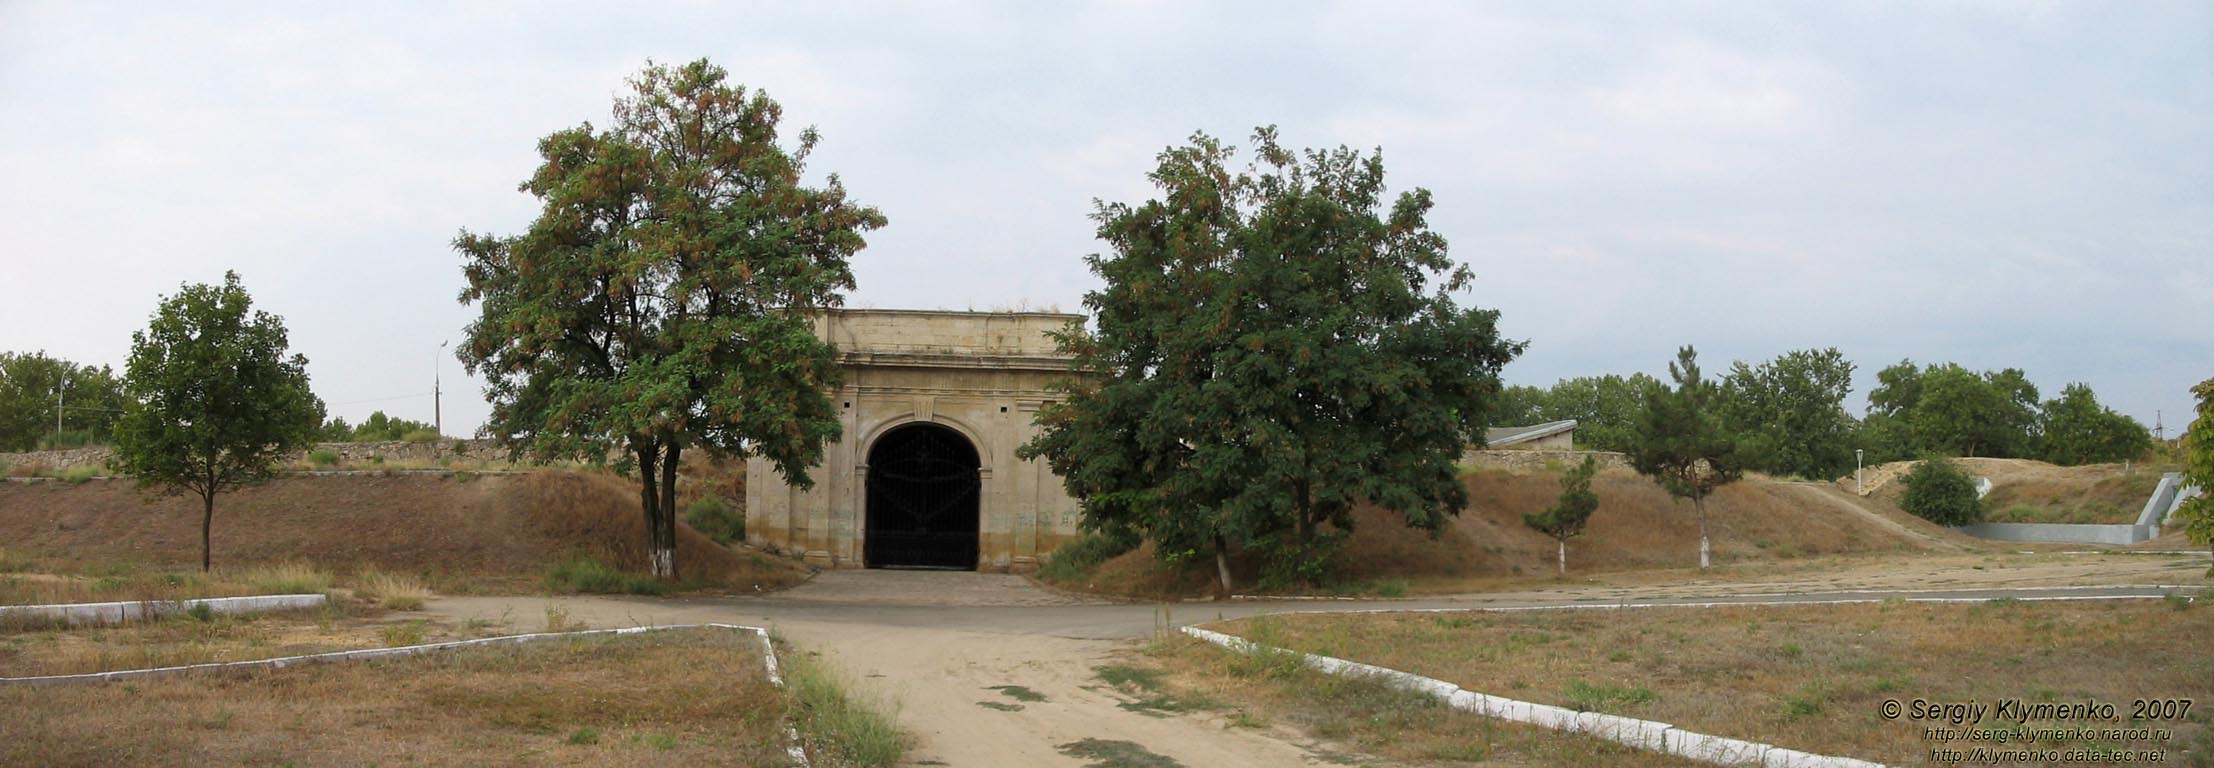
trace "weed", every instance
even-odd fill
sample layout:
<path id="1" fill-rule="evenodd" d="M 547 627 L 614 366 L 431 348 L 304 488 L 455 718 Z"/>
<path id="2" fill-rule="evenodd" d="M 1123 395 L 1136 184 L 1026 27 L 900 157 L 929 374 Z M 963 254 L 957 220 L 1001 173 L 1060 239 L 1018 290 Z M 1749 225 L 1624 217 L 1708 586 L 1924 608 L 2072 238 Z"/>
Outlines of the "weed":
<path id="1" fill-rule="evenodd" d="M 1818 682 L 1808 684 L 1795 694 L 1784 697 L 1784 716 L 1787 721 L 1816 716 L 1822 713 L 1828 697 L 1827 686 Z"/>
<path id="2" fill-rule="evenodd" d="M 545 581 L 548 588 L 556 592 L 651 595 L 665 594 L 670 590 L 668 585 L 651 577 L 627 573 L 590 557 L 577 555 L 550 566 L 547 571 Z"/>
<path id="3" fill-rule="evenodd" d="M 1380 582 L 1374 588 L 1375 593 L 1379 596 L 1387 598 L 1396 598 L 1403 597 L 1407 594 L 1408 588 L 1407 583 L 1403 580 L 1394 579 Z"/>
<path id="4" fill-rule="evenodd" d="M 72 484 L 82 484 L 102 474 L 102 468 L 88 465 L 80 465 L 65 469 L 58 475 L 61 479 Z"/>
<path id="5" fill-rule="evenodd" d="M 1229 727 L 1259 729 L 1268 727 L 1269 723 L 1266 719 L 1241 709 L 1228 716 L 1225 724 Z"/>
<path id="6" fill-rule="evenodd" d="M 581 622 L 572 623 L 569 612 L 565 607 L 550 603 L 544 608 L 545 632 L 556 633 L 582 630 L 586 628 L 585 624 Z"/>
<path id="7" fill-rule="evenodd" d="M 789 654 L 784 657 L 787 689 L 795 702 L 795 725 L 813 753 L 830 756 L 831 763 L 868 767 L 896 766 L 907 747 L 907 738 L 895 728 L 892 717 L 883 712 L 881 703 L 853 696 L 828 667 L 808 655 Z"/>
<path id="8" fill-rule="evenodd" d="M 202 623 L 208 623 L 213 621 L 215 617 L 212 607 L 206 603 L 197 603 L 185 611 L 186 615 Z"/>
<path id="9" fill-rule="evenodd" d="M 307 460 L 313 466 L 321 468 L 327 468 L 335 466 L 339 461 L 339 454 L 329 449 L 314 449 L 307 454 Z"/>
<path id="10" fill-rule="evenodd" d="M 989 709 L 1006 712 L 1012 712 L 1021 711 L 1025 709 L 1024 705 L 987 701 L 979 701 L 976 705 Z"/>
<path id="11" fill-rule="evenodd" d="M 1046 697 L 1026 687 L 1018 685 L 1000 685 L 987 687 L 986 690 L 996 690 L 1008 697 L 1018 701 L 1034 703 L 1046 701 Z"/>
<path id="12" fill-rule="evenodd" d="M 601 734 L 597 729 L 590 727 L 581 727 L 570 734 L 565 741 L 568 745 L 584 746 L 595 745 L 599 743 Z"/>
<path id="13" fill-rule="evenodd" d="M 676 737 L 664 734 L 653 733 L 641 735 L 640 740 L 649 746 L 659 751 L 667 751 L 675 749 L 679 743 Z"/>
<path id="14" fill-rule="evenodd" d="M 441 436 L 434 430 L 422 429 L 408 432 L 401 437 L 402 442 L 415 443 L 427 443 L 437 441 Z"/>
<path id="15" fill-rule="evenodd" d="M 382 640 L 387 647 L 402 647 L 422 644 L 426 634 L 427 622 L 419 619 L 385 626 L 381 631 Z"/>
<path id="16" fill-rule="evenodd" d="M 1037 576 L 1050 582 L 1067 583 L 1081 582 L 1088 578 L 1099 565 L 1112 558 L 1136 548 L 1140 542 L 1135 534 L 1119 534 L 1106 531 L 1091 531 L 1063 544 L 1052 552 L 1041 566 Z"/>
<path id="17" fill-rule="evenodd" d="M 2163 594 L 2163 599 L 2166 604 L 2175 610 L 2180 611 L 2188 610 L 2194 603 L 2192 597 L 2171 591 Z"/>
<path id="18" fill-rule="evenodd" d="M 273 594 L 312 594 L 325 592 L 333 584 L 333 576 L 308 564 L 294 562 L 260 567 L 246 572 L 242 580 L 252 585 L 258 590 Z"/>
<path id="19" fill-rule="evenodd" d="M 431 592 L 416 577 L 399 574 L 392 574 L 375 570 L 367 570 L 356 575 L 355 595 L 380 603 L 386 609 L 406 611 L 421 610 Z"/>
<path id="20" fill-rule="evenodd" d="M 1119 665 L 1107 665 L 1094 668 L 1095 673 L 1103 681 L 1117 688 L 1131 688 L 1150 691 L 1160 689 L 1160 671 Z"/>
<path id="21" fill-rule="evenodd" d="M 1155 753 L 1136 743 L 1127 741 L 1087 738 L 1077 741 L 1059 745 L 1057 749 L 1064 754 L 1077 758 L 1092 761 L 1088 768 L 1181 768 L 1182 764 L 1168 757 Z"/>
<path id="22" fill-rule="evenodd" d="M 1780 649 L 1783 657 L 1789 659 L 1797 659 L 1803 656 L 1804 652 L 1802 646 L 1795 642 L 1787 642 Z"/>
<path id="23" fill-rule="evenodd" d="M 1660 697 L 1652 690 L 1642 687 L 1620 687 L 1602 684 L 1589 684 L 1579 680 L 1571 680 L 1564 690 L 1563 695 L 1567 706 L 1578 711 L 1618 711 L 1658 701 Z"/>
<path id="24" fill-rule="evenodd" d="M 741 543 L 745 540 L 745 516 L 736 511 L 720 496 L 707 495 L 698 499 L 684 509 L 683 518 L 685 523 L 718 542 L 727 545 Z"/>

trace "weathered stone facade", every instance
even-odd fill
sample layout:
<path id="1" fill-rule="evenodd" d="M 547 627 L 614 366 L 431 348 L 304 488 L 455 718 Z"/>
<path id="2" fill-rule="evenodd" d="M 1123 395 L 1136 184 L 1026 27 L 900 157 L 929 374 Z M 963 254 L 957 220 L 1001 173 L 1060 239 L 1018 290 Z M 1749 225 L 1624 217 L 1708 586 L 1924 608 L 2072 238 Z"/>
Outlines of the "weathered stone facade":
<path id="1" fill-rule="evenodd" d="M 1001 313 L 853 309 L 828 311 L 816 320 L 816 335 L 837 345 L 845 381 L 833 395 L 843 417 L 843 439 L 827 446 L 822 464 L 808 471 L 815 487 L 803 490 L 789 486 L 766 459 L 750 458 L 747 468 L 747 537 L 752 544 L 799 555 L 818 567 L 869 567 L 869 528 L 871 495 L 869 458 L 884 436 L 911 425 L 930 425 L 949 442 L 965 441 L 975 454 L 976 569 L 1023 572 L 1036 568 L 1039 558 L 1076 533 L 1077 504 L 1066 495 L 1062 482 L 1043 461 L 1016 459 L 1015 450 L 1037 432 L 1033 422 L 1038 409 L 1053 398 L 1046 383 L 1069 374 L 1069 362 L 1046 335 L 1082 316 L 1039 312 Z M 967 462 L 964 451 L 947 453 Z"/>

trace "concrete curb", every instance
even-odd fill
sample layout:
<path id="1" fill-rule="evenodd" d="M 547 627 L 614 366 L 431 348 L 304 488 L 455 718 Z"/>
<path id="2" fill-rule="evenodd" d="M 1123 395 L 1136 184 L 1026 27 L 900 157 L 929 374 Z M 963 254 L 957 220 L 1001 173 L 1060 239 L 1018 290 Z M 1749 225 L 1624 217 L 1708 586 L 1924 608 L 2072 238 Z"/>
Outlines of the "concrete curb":
<path id="1" fill-rule="evenodd" d="M 433 652 L 481 645 L 522 644 L 536 641 L 606 635 L 626 635 L 668 630 L 714 628 L 753 633 L 762 644 L 766 677 L 773 686 L 782 689 L 785 683 L 773 644 L 766 628 L 718 623 L 699 624 L 663 625 L 569 632 L 525 634 L 391 648 L 354 650 L 247 661 L 212 663 L 85 674 L 0 678 L 0 686 L 16 685 L 37 686 L 104 682 L 201 671 L 236 670 L 259 668 L 279 669 L 296 664 L 377 659 L 421 655 Z M 799 768 L 809 768 L 810 763 L 794 726 L 789 721 L 784 724 L 788 755 Z"/>
<path id="2" fill-rule="evenodd" d="M 1661 752 L 1711 764 L 1771 768 L 1884 768 L 1883 764 L 1855 758 L 1815 754 L 1772 745 L 1688 731 L 1666 723 L 1570 709 L 1468 691 L 1450 682 L 1358 662 L 1261 645 L 1247 639 L 1186 625 L 1180 632 L 1235 652 L 1269 651 L 1297 655 L 1305 666 L 1327 674 L 1373 679 L 1403 690 L 1427 694 L 1456 709 L 1488 717 L 1590 736 L 1640 749 Z M 1356 610 L 1303 612 L 1297 615 L 1469 612 L 1511 613 L 1539 610 L 1563 610 L 1792 605 L 1786 603 L 1702 602 L 1662 604 L 1605 604 L 1539 607 L 1488 607 Z M 2023 601 L 2164 599 L 2154 595 L 2092 595 L 2009 598 Z M 1985 602 L 1995 598 L 1904 598 L 1906 602 L 1946 603 Z M 1879 603 L 1887 598 L 1814 601 L 1806 604 Z"/>
<path id="3" fill-rule="evenodd" d="M 313 608 L 327 604 L 328 598 L 323 594 L 287 594 L 164 601 L 160 600 L 11 606 L 0 606 L 0 619 L 22 618 L 56 620 L 70 626 L 93 624 L 114 624 L 180 614 L 204 606 L 214 613 L 227 615 Z"/>

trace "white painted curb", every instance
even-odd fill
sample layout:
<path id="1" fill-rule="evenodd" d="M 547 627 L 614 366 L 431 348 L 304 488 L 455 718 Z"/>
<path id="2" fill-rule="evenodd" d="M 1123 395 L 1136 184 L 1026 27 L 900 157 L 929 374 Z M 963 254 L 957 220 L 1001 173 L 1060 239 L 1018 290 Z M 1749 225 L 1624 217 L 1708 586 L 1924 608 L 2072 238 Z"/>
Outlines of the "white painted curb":
<path id="1" fill-rule="evenodd" d="M 715 628 L 754 633 L 762 643 L 766 677 L 773 686 L 781 689 L 785 685 L 774 647 L 765 628 L 717 623 L 666 625 L 515 635 L 390 648 L 353 650 L 246 661 L 197 664 L 169 667 L 68 675 L 0 678 L 0 685 L 57 685 L 104 682 L 198 671 L 235 670 L 265 667 L 274 669 L 302 663 L 346 661 L 408 656 L 472 646 L 509 643 L 520 644 L 534 641 L 604 635 L 624 635 L 676 629 Z M 784 727 L 787 744 L 786 752 L 795 765 L 806 768 L 810 765 L 795 727 L 788 721 Z"/>
<path id="2" fill-rule="evenodd" d="M 1392 687 L 1434 696 L 1454 708 L 1484 716 L 1600 738 L 1635 748 L 1667 753 L 1707 763 L 1768 768 L 1884 768 L 1881 764 L 1845 757 L 1820 755 L 1759 743 L 1687 731 L 1665 723 L 1571 709 L 1472 692 L 1445 681 L 1358 662 L 1264 646 L 1234 636 L 1185 625 L 1180 632 L 1239 653 L 1266 650 L 1298 655 L 1306 666 L 1328 674 L 1377 680 Z"/>
<path id="3" fill-rule="evenodd" d="M 58 620 L 67 625 L 110 624 L 181 614 L 202 606 L 217 614 L 239 614 L 313 608 L 323 606 L 328 600 L 324 594 L 289 594 L 236 597 L 191 599 L 176 601 L 157 600 L 13 606 L 0 606 L 0 619 L 19 618 Z"/>

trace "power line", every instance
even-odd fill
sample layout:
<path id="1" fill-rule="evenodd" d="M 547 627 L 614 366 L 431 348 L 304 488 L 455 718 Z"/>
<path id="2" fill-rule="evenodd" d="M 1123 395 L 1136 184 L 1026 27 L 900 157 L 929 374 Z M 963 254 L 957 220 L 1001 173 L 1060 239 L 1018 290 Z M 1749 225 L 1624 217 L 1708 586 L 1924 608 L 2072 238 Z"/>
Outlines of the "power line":
<path id="1" fill-rule="evenodd" d="M 411 394 L 343 402 L 328 404 L 338 406 L 381 402 L 428 397 L 432 397 L 433 393 L 417 393 Z"/>

